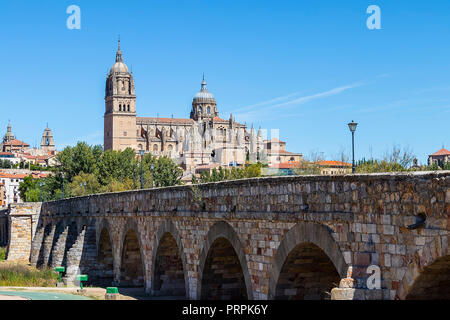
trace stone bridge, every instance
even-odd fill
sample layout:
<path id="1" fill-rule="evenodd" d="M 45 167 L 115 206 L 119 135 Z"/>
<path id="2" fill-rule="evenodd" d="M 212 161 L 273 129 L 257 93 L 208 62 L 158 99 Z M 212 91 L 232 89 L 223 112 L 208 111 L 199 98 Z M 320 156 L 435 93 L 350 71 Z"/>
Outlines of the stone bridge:
<path id="1" fill-rule="evenodd" d="M 90 284 L 128 286 L 142 286 L 149 294 L 195 299 L 450 299 L 450 171 L 428 172 L 360 175 L 273 177 L 95 195 L 52 202 L 42 204 L 31 248 L 30 261 L 39 267 L 66 266 L 65 280 L 72 283 L 77 273 L 89 274 Z M 377 268 L 370 265 L 379 266 L 380 286 L 376 286 Z"/>

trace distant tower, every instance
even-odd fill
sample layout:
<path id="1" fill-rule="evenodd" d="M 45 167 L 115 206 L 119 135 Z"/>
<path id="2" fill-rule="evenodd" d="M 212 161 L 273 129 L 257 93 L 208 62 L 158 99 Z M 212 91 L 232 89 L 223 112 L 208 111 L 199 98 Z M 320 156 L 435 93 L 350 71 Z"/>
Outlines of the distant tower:
<path id="1" fill-rule="evenodd" d="M 123 61 L 122 53 L 120 47 L 120 38 L 116 55 L 116 61 L 107 76 L 105 91 L 104 137 L 104 150 L 123 150 L 130 147 L 136 150 L 137 146 L 136 117 L 136 109 L 135 104 L 136 100 L 133 74 L 129 72 L 127 65 Z"/>
<path id="2" fill-rule="evenodd" d="M 10 123 L 8 123 L 7 132 L 4 137 L 3 139 L 3 143 L 9 142 L 15 139 L 15 136 L 13 135 Z"/>
<path id="3" fill-rule="evenodd" d="M 218 116 L 218 112 L 215 99 L 213 94 L 208 91 L 206 83 L 204 76 L 203 75 L 203 80 L 201 85 L 201 89 L 194 97 L 192 104 L 192 109 L 190 114 L 190 118 L 196 120 L 196 121 L 200 119 L 207 118 L 213 118 Z"/>
<path id="4" fill-rule="evenodd" d="M 48 128 L 48 124 L 43 133 L 41 141 L 41 149 L 47 151 L 47 152 L 51 152 L 55 151 L 55 146 L 52 133 L 50 129 Z"/>

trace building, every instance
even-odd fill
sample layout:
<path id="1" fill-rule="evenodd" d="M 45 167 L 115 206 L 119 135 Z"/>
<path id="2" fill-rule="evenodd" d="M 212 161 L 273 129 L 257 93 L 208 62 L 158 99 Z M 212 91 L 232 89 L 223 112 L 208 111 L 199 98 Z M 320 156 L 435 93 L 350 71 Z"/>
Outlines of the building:
<path id="1" fill-rule="evenodd" d="M 18 170 L 22 172 L 0 172 L 0 183 L 2 184 L 3 192 L 3 199 L 2 203 L 4 207 L 11 203 L 24 203 L 20 197 L 19 190 L 20 183 L 24 181 L 25 177 L 29 176 L 31 174 L 34 179 L 43 178 L 47 177 L 49 175 L 46 173 L 34 172 L 20 173 L 28 170 Z"/>
<path id="2" fill-rule="evenodd" d="M 434 164 L 435 164 L 441 168 L 443 168 L 444 164 L 449 163 L 450 163 L 450 151 L 444 148 L 443 148 L 428 156 L 428 165 L 431 166 Z"/>
<path id="3" fill-rule="evenodd" d="M 5 206 L 5 200 L 4 202 L 5 196 L 5 188 L 4 183 L 0 182 L 0 208 Z"/>
<path id="4" fill-rule="evenodd" d="M 319 167 L 321 176 L 322 175 L 333 175 L 348 174 L 352 173 L 352 164 L 340 161 L 330 161 L 322 160 L 316 162 Z"/>
<path id="5" fill-rule="evenodd" d="M 40 148 L 31 148 L 29 144 L 17 139 L 12 132 L 11 124 L 8 124 L 7 131 L 3 138 L 2 142 L 0 145 L 0 159 L 4 160 L 8 160 L 15 164 L 22 162 L 30 164 L 39 165 L 46 167 L 55 165 L 56 161 L 55 157 L 57 153 L 54 142 L 53 135 L 48 126 L 45 128 L 41 138 L 41 143 Z"/>
<path id="6" fill-rule="evenodd" d="M 294 162 L 298 162 L 296 163 L 302 162 L 303 158 L 302 154 L 294 153 L 286 151 L 286 142 L 282 141 L 275 137 L 265 142 L 266 145 L 267 161 L 270 167 L 272 165 L 278 164 L 282 165 L 283 163 Z"/>
<path id="7" fill-rule="evenodd" d="M 138 117 L 136 110 L 136 98 L 133 74 L 124 62 L 119 40 L 115 62 L 107 75 L 105 93 L 104 136 L 104 150 L 122 150 L 132 147 L 136 152 L 140 150 L 158 156 L 166 156 L 175 160 L 184 170 L 194 173 L 197 166 L 219 166 L 243 165 L 247 162 L 267 161 L 266 152 L 267 143 L 263 136 L 261 128 L 256 132 L 252 125 L 250 131 L 245 124 L 237 123 L 231 114 L 227 120 L 220 117 L 219 109 L 214 96 L 208 89 L 204 76 L 199 93 L 194 95 L 189 118 L 157 117 Z M 299 161 L 301 154 L 288 153 L 283 147 L 278 150 L 272 149 L 271 156 L 277 162 L 275 152 L 282 152 L 280 159 L 291 158 Z M 267 144 L 272 148 L 272 143 Z"/>

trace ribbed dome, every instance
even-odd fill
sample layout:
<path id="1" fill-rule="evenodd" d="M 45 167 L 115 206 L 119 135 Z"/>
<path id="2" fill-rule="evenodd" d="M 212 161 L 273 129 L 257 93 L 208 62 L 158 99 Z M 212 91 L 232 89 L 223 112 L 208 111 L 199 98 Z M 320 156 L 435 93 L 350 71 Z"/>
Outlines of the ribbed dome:
<path id="1" fill-rule="evenodd" d="M 116 62 L 112 67 L 110 71 L 110 73 L 129 73 L 129 70 L 127 66 L 123 61 L 123 58 L 122 53 L 120 47 L 120 38 L 118 44 L 118 49 L 116 55 Z"/>
<path id="2" fill-rule="evenodd" d="M 129 73 L 129 70 L 126 64 L 122 62 L 116 62 L 112 67 L 110 71 L 110 73 Z"/>
<path id="3" fill-rule="evenodd" d="M 215 100 L 214 95 L 207 90 L 206 82 L 204 78 L 203 79 L 201 86 L 201 90 L 194 96 L 194 101 L 208 101 Z"/>

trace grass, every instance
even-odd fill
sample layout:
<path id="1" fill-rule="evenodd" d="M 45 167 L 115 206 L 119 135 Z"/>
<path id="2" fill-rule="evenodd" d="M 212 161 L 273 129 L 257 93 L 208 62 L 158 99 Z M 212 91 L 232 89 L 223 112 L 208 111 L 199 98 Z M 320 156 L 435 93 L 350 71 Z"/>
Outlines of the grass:
<path id="1" fill-rule="evenodd" d="M 6 249 L 8 248 L 4 247 L 0 247 L 0 261 L 5 260 L 6 256 Z"/>
<path id="2" fill-rule="evenodd" d="M 35 287 L 54 287 L 59 275 L 51 269 L 45 269 L 39 270 L 30 266 L 21 264 L 16 264 L 0 263 L 0 286 L 12 286 Z"/>

